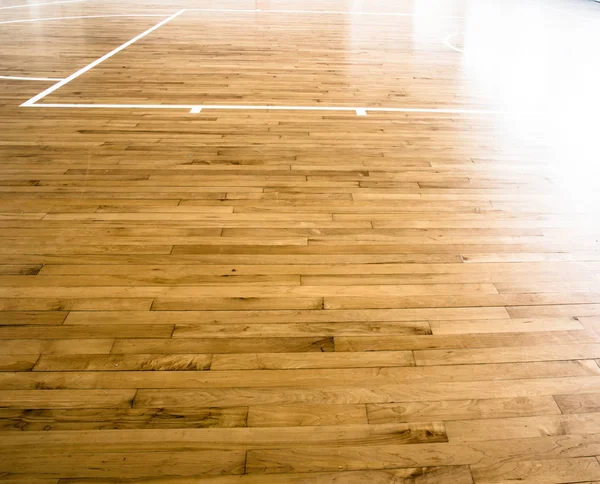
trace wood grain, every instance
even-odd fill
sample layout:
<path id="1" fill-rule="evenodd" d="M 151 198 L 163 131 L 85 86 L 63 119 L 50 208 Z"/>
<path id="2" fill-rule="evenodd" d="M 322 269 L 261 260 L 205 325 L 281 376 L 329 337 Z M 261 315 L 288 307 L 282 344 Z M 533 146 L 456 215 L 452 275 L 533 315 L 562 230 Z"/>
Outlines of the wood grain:
<path id="1" fill-rule="evenodd" d="M 203 428 L 217 427 L 221 428 L 244 427 L 246 423 L 248 411 L 247 407 L 236 407 L 222 408 L 216 407 L 185 410 L 161 408 L 153 409 L 136 409 L 112 407 L 106 408 L 4 409 L 0 410 L 1 422 L 0 432 L 15 431 L 19 432 L 30 431 L 81 430 L 147 429 L 170 429 Z"/>
<path id="2" fill-rule="evenodd" d="M 352 2 L 348 0 L 209 1 L 34 2 L 3 0 L 0 13 L 0 482 L 10 484 L 439 484 L 600 482 L 600 242 L 597 155 L 597 27 L 600 14 L 594 2 L 531 0 L 527 5 L 453 0 Z M 22 104 L 56 83 L 18 78 L 69 79 L 31 107 Z"/>

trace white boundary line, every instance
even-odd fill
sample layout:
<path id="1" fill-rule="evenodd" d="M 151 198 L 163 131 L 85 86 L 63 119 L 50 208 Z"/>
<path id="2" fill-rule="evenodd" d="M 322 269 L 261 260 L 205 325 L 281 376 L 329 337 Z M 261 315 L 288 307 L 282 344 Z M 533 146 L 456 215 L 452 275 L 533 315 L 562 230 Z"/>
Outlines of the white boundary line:
<path id="1" fill-rule="evenodd" d="M 99 18 L 122 17 L 164 17 L 164 15 L 158 14 L 113 14 L 111 15 L 105 15 L 83 16 L 54 17 L 50 18 L 28 19 L 21 20 L 1 21 L 0 24 L 1 25 L 37 22 L 48 21 L 60 20 L 71 19 L 80 19 Z"/>
<path id="2" fill-rule="evenodd" d="M 14 6 L 0 7 L 0 10 L 8 9 L 23 8 L 36 6 L 53 5 L 58 4 L 73 3 L 77 3 L 87 1 L 85 0 L 65 0 L 63 1 L 52 2 L 46 3 L 28 4 L 16 5 Z"/>
<path id="3" fill-rule="evenodd" d="M 450 41 L 450 39 L 451 39 L 461 34 L 459 33 L 451 33 L 443 39 L 442 38 L 442 43 L 447 47 L 452 50 L 459 53 L 464 53 L 464 50 L 454 46 Z"/>
<path id="4" fill-rule="evenodd" d="M 533 114 L 490 110 L 465 109 L 443 108 L 401 108 L 367 107 L 325 106 L 314 107 L 310 106 L 232 105 L 180 104 L 78 104 L 64 103 L 30 104 L 23 103 L 22 107 L 82 109 L 177 109 L 188 110 L 192 113 L 197 113 L 205 109 L 224 110 L 263 110 L 286 111 L 309 111 L 354 112 L 358 115 L 365 115 L 369 112 L 427 113 L 436 114 L 508 114 Z"/>
<path id="5" fill-rule="evenodd" d="M 114 55 L 123 50 L 140 39 L 144 37 L 185 12 L 185 8 L 168 17 L 135 37 L 79 70 L 49 88 L 38 94 L 21 105 L 23 107 L 30 106 L 83 74 Z"/>
<path id="6" fill-rule="evenodd" d="M 203 109 L 226 110 L 309 111 L 352 112 L 359 116 L 366 116 L 368 112 L 424 113 L 439 114 L 470 114 L 474 115 L 501 114 L 517 114 L 502 111 L 469 109 L 439 108 L 391 108 L 379 107 L 307 106 L 234 105 L 182 104 L 102 104 L 84 103 L 80 104 L 68 103 L 59 103 L 37 104 L 37 102 L 129 46 L 187 11 L 248 12 L 267 12 L 280 13 L 284 12 L 301 13 L 348 14 L 373 15 L 416 16 L 416 14 L 384 14 L 360 12 L 305 11 L 301 10 L 292 11 L 282 10 L 236 10 L 214 9 L 182 9 L 130 40 L 42 92 L 23 103 L 20 107 L 60 108 L 75 109 L 185 109 L 194 114 L 200 113 Z M 113 15 L 116 16 L 158 16 L 153 14 L 146 15 Z M 94 15 L 89 17 L 65 17 L 56 19 L 72 18 L 94 18 Z M 457 34 L 451 34 L 442 41 L 446 43 L 448 39 Z M 55 20 L 55 19 L 38 19 L 28 21 Z M 1 23 L 15 23 L 24 21 L 10 21 Z M 457 50 L 448 43 L 447 45 L 454 50 Z"/>
<path id="7" fill-rule="evenodd" d="M 0 75 L 0 79 L 16 80 L 37 81 L 60 81 L 63 79 L 61 78 L 54 78 L 32 77 L 9 76 Z"/>
<path id="8" fill-rule="evenodd" d="M 380 12 L 342 11 L 318 10 L 285 10 L 263 9 L 212 9 L 190 8 L 186 11 L 213 12 L 236 13 L 287 13 L 310 14 L 339 15 L 353 15 L 376 16 L 383 16 L 400 17 L 404 16 L 409 17 L 427 17 L 450 18 L 463 18 L 462 16 L 442 15 L 443 16 L 433 15 L 408 13 Z"/>

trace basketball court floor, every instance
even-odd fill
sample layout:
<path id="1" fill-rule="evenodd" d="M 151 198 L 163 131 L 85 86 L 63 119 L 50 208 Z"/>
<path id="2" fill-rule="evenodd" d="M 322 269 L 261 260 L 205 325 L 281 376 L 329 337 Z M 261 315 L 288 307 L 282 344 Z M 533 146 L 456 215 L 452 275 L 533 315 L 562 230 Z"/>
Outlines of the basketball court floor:
<path id="1" fill-rule="evenodd" d="M 599 483 L 600 467 L 600 4 L 585 0 L 0 0 L 0 484 L 364 484 Z"/>

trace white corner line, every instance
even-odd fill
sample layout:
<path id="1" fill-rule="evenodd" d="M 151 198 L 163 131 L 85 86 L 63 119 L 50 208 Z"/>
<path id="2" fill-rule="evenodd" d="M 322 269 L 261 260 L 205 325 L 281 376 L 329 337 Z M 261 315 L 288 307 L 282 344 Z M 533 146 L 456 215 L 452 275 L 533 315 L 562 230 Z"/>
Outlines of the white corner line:
<path id="1" fill-rule="evenodd" d="M 14 80 L 35 81 L 59 81 L 64 80 L 61 78 L 54 78 L 32 77 L 9 76 L 0 75 L 0 79 Z"/>
<path id="2" fill-rule="evenodd" d="M 163 20 L 157 24 L 143 32 L 137 36 L 96 60 L 54 85 L 25 102 L 20 106 L 30 106 L 70 82 L 116 54 L 147 35 L 164 25 L 183 13 L 186 9 L 183 9 Z"/>
<path id="3" fill-rule="evenodd" d="M 54 17 L 47 18 L 27 19 L 4 21 L 0 22 L 0 25 L 12 24 L 27 23 L 35 22 L 52 21 L 58 20 L 81 19 L 106 18 L 115 17 L 164 17 L 164 15 L 158 14 L 108 14 L 106 15 L 78 16 Z"/>
<path id="4" fill-rule="evenodd" d="M 209 109 L 220 110 L 256 110 L 279 111 L 313 111 L 346 112 L 370 111 L 376 112 L 418 113 L 441 114 L 491 115 L 532 115 L 536 112 L 526 112 L 470 109 L 440 108 L 403 108 L 369 107 L 365 108 L 355 107 L 331 106 L 285 106 L 253 105 L 212 105 L 202 104 L 201 110 Z M 58 108 L 77 109 L 183 109 L 190 111 L 200 107 L 196 104 L 125 104 L 57 103 L 37 104 L 33 103 L 27 104 L 23 103 L 20 107 Z"/>
<path id="5" fill-rule="evenodd" d="M 8 9 L 23 8 L 31 7 L 36 6 L 53 5 L 58 4 L 73 3 L 77 3 L 82 2 L 87 0 L 62 0 L 64 1 L 50 2 L 44 3 L 28 4 L 24 4 L 4 7 L 0 7 L 0 10 Z"/>
<path id="6" fill-rule="evenodd" d="M 450 41 L 450 39 L 451 39 L 461 34 L 459 33 L 451 33 L 443 39 L 442 38 L 442 43 L 447 47 L 452 50 L 459 53 L 464 53 L 464 50 L 454 46 Z"/>
<path id="7" fill-rule="evenodd" d="M 455 16 L 447 15 L 443 16 L 409 13 L 385 12 L 372 12 L 350 11 L 313 10 L 303 10 L 259 9 L 213 9 L 189 8 L 188 11 L 209 12 L 238 13 L 286 13 L 309 14 L 340 15 L 354 15 L 377 16 L 406 17 L 430 17 L 453 18 L 464 18 L 461 16 Z"/>
<path id="8" fill-rule="evenodd" d="M 366 116 L 367 114 L 367 113 L 366 109 L 356 109 L 356 115 L 359 116 Z"/>
<path id="9" fill-rule="evenodd" d="M 191 114 L 197 114 L 201 112 L 202 111 L 202 107 L 196 106 L 198 107 L 193 107 L 190 111 Z"/>

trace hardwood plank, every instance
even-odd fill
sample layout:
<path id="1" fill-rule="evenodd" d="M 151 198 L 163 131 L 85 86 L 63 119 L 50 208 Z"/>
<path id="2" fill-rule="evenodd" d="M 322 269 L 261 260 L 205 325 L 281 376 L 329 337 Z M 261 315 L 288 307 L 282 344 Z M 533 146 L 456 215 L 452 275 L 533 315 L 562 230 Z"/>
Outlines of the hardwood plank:
<path id="1" fill-rule="evenodd" d="M 583 359 L 592 359 L 600 356 L 600 345 L 594 344 L 574 344 L 556 345 L 551 344 L 542 346 L 523 346 L 487 349 L 464 349 L 442 350 L 423 350 L 414 352 L 415 360 L 417 365 L 451 365 L 464 364 L 537 361 L 549 361 Z"/>
<path id="2" fill-rule="evenodd" d="M 47 479 L 43 478 L 29 477 L 20 477 L 12 475 L 7 475 L 4 477 L 2 482 L 5 484 L 59 484 L 59 479 L 51 478 Z"/>
<path id="3" fill-rule="evenodd" d="M 468 466 L 445 466 L 441 467 L 425 467 L 378 470 L 305 473 L 296 473 L 269 474 L 268 478 L 269 484 L 333 484 L 340 481 L 346 484 L 360 484 L 368 481 L 378 484 L 431 484 L 445 480 L 458 484 L 472 484 L 471 472 Z M 194 477 L 194 483 L 205 484 L 261 484 L 265 482 L 265 476 L 258 474 L 247 474 L 242 476 Z M 159 478 L 144 480 L 149 484 L 189 484 L 189 478 Z M 61 479 L 61 484 L 99 484 L 97 480 L 77 479 Z M 101 484 L 114 484 L 117 480 L 103 480 Z M 119 481 L 126 483 L 130 481 Z"/>
<path id="4" fill-rule="evenodd" d="M 3 312 L 7 311 L 11 312 L 18 311 L 56 311 L 79 310 L 83 311 L 87 310 L 92 311 L 102 310 L 107 311 L 147 311 L 151 308 L 153 301 L 151 298 L 84 298 L 80 299 L 74 298 L 25 298 L 0 298 L 0 311 Z"/>
<path id="5" fill-rule="evenodd" d="M 371 404 L 367 405 L 367 411 L 369 423 L 380 424 L 398 422 L 440 420 L 447 422 L 456 420 L 461 421 L 475 417 L 479 419 L 489 419 L 501 417 L 510 417 L 560 414 L 562 407 L 559 409 L 555 401 L 549 396 L 539 396 L 481 400 L 460 400 L 382 404 L 375 405 Z"/>
<path id="6" fill-rule="evenodd" d="M 4 354 L 0 356 L 0 371 L 27 371 L 31 370 L 38 360 L 41 355 L 35 354 L 25 355 L 15 354 Z"/>
<path id="7" fill-rule="evenodd" d="M 435 377 L 471 380 L 484 379 L 517 379 L 535 375 L 534 377 L 590 375 L 600 374 L 600 369 L 592 360 L 559 361 L 524 363 L 446 366 L 421 366 L 411 369 L 386 370 L 386 367 L 415 367 L 407 352 L 367 352 L 365 353 L 355 353 L 285 354 L 274 353 L 225 355 L 213 355 L 211 371 L 228 370 L 267 370 L 311 368 L 382 368 L 376 374 L 383 375 L 399 374 L 402 379 L 409 379 L 412 374 L 419 378 L 423 375 L 430 379 Z M 312 371 L 316 375 L 321 372 Z M 367 372 L 371 378 L 375 376 Z"/>
<path id="8" fill-rule="evenodd" d="M 463 382 L 458 386 L 453 382 L 434 382 L 425 389 L 421 383 L 410 383 L 402 385 L 383 385 L 375 388 L 364 385 L 360 387 L 302 388 L 277 387 L 189 390 L 173 390 L 167 393 L 159 390 L 141 389 L 137 393 L 135 405 L 142 407 L 184 407 L 221 405 L 222 406 L 234 406 L 272 404 L 350 404 L 430 401 L 433 394 L 439 400 L 510 398 L 576 393 L 586 394 L 597 392 L 598 377 L 576 377 L 574 378 L 548 378 L 536 380 L 504 380 L 502 386 L 493 381 Z"/>
<path id="9" fill-rule="evenodd" d="M 223 353 L 300 352 L 320 352 L 333 351 L 333 338 L 316 336 L 315 337 L 273 338 L 200 338 L 194 339 L 190 338 L 172 339 L 117 339 L 111 352 L 117 354 L 140 354 L 155 353 L 162 351 L 173 354 L 182 353 Z"/>
<path id="10" fill-rule="evenodd" d="M 42 266 L 40 265 L 0 265 L 0 275 L 33 275 L 38 274 Z"/>
<path id="11" fill-rule="evenodd" d="M 453 441 L 467 441 L 488 440 L 490 435 L 501 435 L 505 439 L 523 438 L 549 435 L 592 434 L 596 432 L 600 414 L 594 413 L 587 413 L 579 415 L 539 416 L 522 417 L 491 419 L 455 421 L 446 423 L 449 438 Z"/>
<path id="12" fill-rule="evenodd" d="M 394 335 L 419 334 L 424 335 L 432 333 L 429 323 L 421 321 L 409 322 L 369 323 L 305 323 L 251 324 L 230 324 L 220 323 L 189 325 L 176 325 L 172 338 L 223 337 L 295 337 L 313 335 L 327 336 L 350 335 L 362 335 L 385 334 Z M 579 328 L 583 328 L 579 322 L 575 321 Z"/>
<path id="13" fill-rule="evenodd" d="M 497 293 L 492 285 L 478 284 L 367 285 L 333 286 L 332 287 L 300 285 L 301 276 L 273 276 L 269 275 L 259 276 L 226 275 L 222 276 L 202 276 L 190 278 L 149 277 L 147 281 L 142 278 L 117 276 L 58 276 L 47 277 L 39 276 L 29 280 L 0 278 L 0 296 L 11 297 L 54 297 L 59 298 L 78 297 L 136 297 L 141 298 L 148 297 L 185 299 L 194 297 L 201 298 L 230 298 L 232 307 L 236 307 L 235 301 L 262 297 L 307 299 L 334 296 L 352 297 L 369 295 L 376 296 L 388 294 L 392 296 L 400 292 L 408 294 L 459 294 L 463 291 L 471 291 L 475 293 Z M 19 287 L 6 287 L 17 283 Z"/>
<path id="14" fill-rule="evenodd" d="M 444 334 L 466 334 L 489 333 L 505 333 L 528 332 L 555 331 L 566 331 L 584 329 L 581 323 L 578 319 L 572 318 L 557 318 L 551 319 L 548 318 L 544 319 L 517 319 L 495 320 L 478 320 L 456 321 L 433 321 L 429 323 L 433 334 L 439 335 Z"/>
<path id="15" fill-rule="evenodd" d="M 163 311 L 182 310 L 192 311 L 196 310 L 208 311 L 231 310 L 261 310 L 296 309 L 300 310 L 321 309 L 323 306 L 323 298 L 268 298 L 159 298 L 155 299 L 151 309 L 154 311 Z"/>
<path id="16" fill-rule="evenodd" d="M 583 457 L 581 458 L 531 461 L 523 461 L 516 463 L 501 463 L 491 466 L 471 466 L 475 483 L 482 482 L 498 483 L 516 481 L 527 483 L 558 483 L 595 480 L 600 479 L 600 465 L 594 457 Z"/>
<path id="17" fill-rule="evenodd" d="M 0 395 L 0 407 L 5 408 L 38 408 L 42 409 L 65 408 L 102 408 L 106 407 L 123 408 L 129 408 L 135 394 L 135 390 L 3 390 Z"/>
<path id="18" fill-rule="evenodd" d="M 3 352 L 7 355 L 36 354 L 58 354 L 62 355 L 75 354 L 108 354 L 113 346 L 115 341 L 114 339 L 75 339 L 53 340 L 46 340 L 26 339 L 24 340 L 6 340 L 2 342 L 2 346 Z"/>
<path id="19" fill-rule="evenodd" d="M 461 320 L 478 317 L 488 319 L 505 319 L 509 317 L 507 311 L 503 308 L 450 308 L 446 309 L 430 308 L 426 309 L 399 310 L 356 310 L 342 311 L 302 310 L 278 310 L 256 311 L 245 310 L 235 311 L 146 311 L 71 311 L 64 324 L 114 324 L 115 318 L 126 319 L 128 324 L 186 324 L 209 323 L 274 323 L 297 322 L 311 323 L 326 322 L 391 322 L 433 320 Z"/>
<path id="20" fill-rule="evenodd" d="M 462 263 L 461 257 L 456 254 L 420 253 L 366 254 L 299 254 L 222 254 L 214 250 L 212 254 L 176 255 L 161 256 L 157 255 L 90 255 L 73 258 L 49 254 L 11 258 L 7 255 L 6 260 L 12 263 L 24 260 L 34 264 L 43 259 L 48 265 L 39 272 L 49 274 L 86 274 L 96 272 L 87 265 L 99 265 L 98 273 L 111 274 L 123 272 L 118 263 L 119 258 L 126 258 L 131 275 L 158 270 L 164 273 L 177 273 L 188 270 L 193 274 L 229 274 L 234 267 L 238 273 L 289 273 L 295 269 L 290 265 L 302 265 L 305 271 L 319 271 L 318 265 L 332 266 L 337 265 L 366 264 L 370 266 L 377 264 L 409 264 L 420 263 L 425 264 L 436 263 L 441 264 Z M 118 226 L 109 226 L 104 229 L 126 234 L 132 230 L 152 233 L 152 227 L 148 228 L 144 226 L 127 227 Z M 198 230 L 195 226 L 173 227 L 162 227 L 167 234 L 172 232 L 182 235 Z M 74 234 L 91 229 L 86 226 L 77 230 Z M 69 225 L 59 228 L 60 232 L 69 230 Z M 267 268 L 261 268 L 262 265 L 272 266 Z M 168 268 L 172 263 L 173 269 Z"/>
<path id="21" fill-rule="evenodd" d="M 17 311 L 13 312 L 9 311 L 4 311 L 0 320 L 0 326 L 3 325 L 11 326 L 16 325 L 59 325 L 63 323 L 68 314 L 66 311 L 55 311 L 21 312 Z"/>
<path id="22" fill-rule="evenodd" d="M 582 304 L 586 306 L 600 302 L 600 293 L 557 293 L 555 294 L 505 294 L 478 296 L 463 295 L 459 296 L 407 297 L 390 298 L 378 297 L 349 298 L 343 297 L 325 297 L 324 309 L 338 309 L 369 308 L 373 309 L 384 308 L 452 307 L 484 307 L 505 306 L 516 307 L 520 306 L 529 307 L 534 306 Z"/>
<path id="23" fill-rule="evenodd" d="M 600 317 L 595 316 L 597 317 L 581 317 L 577 318 L 585 327 L 594 331 L 598 333 L 600 333 Z"/>
<path id="24" fill-rule="evenodd" d="M 469 448 L 437 444 L 406 446 L 406 452 L 398 446 L 349 447 L 345 448 L 322 447 L 319 452 L 312 448 L 294 449 L 252 450 L 248 451 L 246 469 L 249 474 L 263 474 L 274 474 L 286 472 L 324 472 L 342 469 L 347 470 L 368 469 L 373 466 L 379 469 L 393 468 L 399 465 L 416 465 L 425 467 L 431 465 L 463 465 L 467 463 L 477 462 L 480 458 L 475 450 Z M 437 463 L 433 464 L 434 459 Z"/>
<path id="25" fill-rule="evenodd" d="M 99 327 L 83 325 L 75 326 L 0 326 L 0 340 L 29 339 L 45 340 L 54 339 L 95 339 L 118 338 L 169 338 L 173 332 L 174 328 L 172 325 L 148 325 L 142 326 L 138 325 L 112 324 Z"/>
<path id="26" fill-rule="evenodd" d="M 148 286 L 167 285 L 170 281 L 172 285 L 208 286 L 215 289 L 205 295 L 219 295 L 228 296 L 226 289 L 231 289 L 229 285 L 260 286 L 254 290 L 260 297 L 260 288 L 265 292 L 273 286 L 279 286 L 300 285 L 300 275 L 251 275 L 225 274 L 221 276 L 214 276 L 198 275 L 190 277 L 170 277 L 156 273 L 143 277 L 138 277 L 130 275 L 105 276 L 101 275 L 39 275 L 35 277 L 27 276 L 0 276 L 1 295 L 11 295 L 10 289 L 14 286 L 31 289 L 26 295 L 36 297 L 40 293 L 33 288 L 43 288 L 47 291 L 42 293 L 48 297 L 67 296 L 68 293 L 47 292 L 48 287 L 65 288 L 77 287 L 81 296 L 86 294 L 79 288 L 112 287 L 128 287 L 131 296 L 140 296 L 139 292 L 131 291 L 130 286 L 139 285 L 143 287 Z M 486 285 L 487 292 L 496 290 L 490 285 Z M 224 285 L 222 294 L 216 290 L 220 285 Z M 301 292 L 297 296 L 310 296 Z M 451 292 L 447 288 L 442 287 L 447 292 Z M 149 295 L 143 293 L 141 297 Z"/>
<path id="27" fill-rule="evenodd" d="M 507 311 L 511 318 L 525 318 L 566 317 L 595 316 L 600 314 L 600 304 L 565 304 L 563 305 L 550 305 L 532 306 L 506 307 Z"/>
<path id="28" fill-rule="evenodd" d="M 402 366 L 414 366 L 414 359 L 411 351 L 401 351 L 387 352 L 367 353 L 319 353 L 311 354 L 303 353 L 299 354 L 289 353 L 231 354 L 232 355 L 218 354 L 214 355 L 211 366 L 211 370 L 249 370 L 272 369 L 327 368 L 356 368 L 373 367 L 378 368 Z"/>
<path id="29" fill-rule="evenodd" d="M 245 427 L 248 413 L 247 407 L 239 407 L 221 408 L 217 407 L 186 409 L 182 410 L 165 408 L 145 409 L 135 409 L 114 407 L 110 408 L 66 408 L 44 409 L 0 409 L 0 432 L 47 431 L 102 430 L 125 429 L 179 429 L 202 428 L 222 428 Z"/>
<path id="30" fill-rule="evenodd" d="M 455 273 L 451 271 L 444 273 L 435 272 L 431 273 L 407 273 L 395 274 L 391 273 L 375 274 L 367 273 L 361 276 L 344 274 L 340 275 L 302 275 L 303 284 L 315 286 L 337 286 L 370 285 L 381 286 L 385 285 L 430 284 L 485 284 L 501 282 L 517 282 L 542 283 L 558 281 L 574 281 L 589 280 L 593 277 L 593 273 L 571 272 L 560 273 L 555 271 L 533 271 L 526 274 L 514 271 L 508 271 L 500 273 L 488 272 L 483 268 L 478 272 Z"/>
<path id="31" fill-rule="evenodd" d="M 211 363 L 212 355 L 202 354 L 125 354 L 91 355 L 84 354 L 78 355 L 71 354 L 58 356 L 43 354 L 38 359 L 32 371 L 194 371 L 209 370 Z"/>
<path id="32" fill-rule="evenodd" d="M 368 424 L 365 405 L 309 405 L 269 406 L 251 406 L 248 410 L 248 427 L 286 427 L 309 426 L 348 425 Z"/>
<path id="33" fill-rule="evenodd" d="M 353 336 L 335 336 L 335 343 L 336 351 L 422 350 L 442 348 L 450 348 L 454 349 L 469 348 L 465 351 L 475 351 L 479 348 L 505 348 L 537 345 L 541 347 L 549 345 L 592 345 L 600 341 L 595 333 L 584 331 L 550 331 L 546 332 L 514 333 L 457 334 L 420 336 L 388 336 L 384 337 L 374 336 L 357 337 Z M 593 355 L 586 358 L 594 358 Z"/>
<path id="34" fill-rule="evenodd" d="M 318 449 L 313 448 L 272 450 L 250 450 L 248 454 L 247 469 L 249 473 L 264 474 L 288 472 L 315 472 L 338 471 L 340 466 L 349 470 L 367 469 L 374 464 L 381 469 L 394 468 L 408 460 L 421 465 L 437 459 L 437 465 L 456 465 L 460 462 L 485 466 L 534 460 L 571 459 L 580 457 L 589 458 L 589 454 L 595 454 L 599 444 L 599 434 L 585 436 L 559 436 L 504 440 L 489 440 L 485 442 L 472 442 L 457 444 L 435 444 L 403 446 L 391 446 L 349 447 L 339 448 L 329 447 Z"/>
<path id="35" fill-rule="evenodd" d="M 153 477 L 158 474 L 188 476 L 199 475 L 242 474 L 244 467 L 245 451 L 167 452 L 153 452 L 153 458 L 149 460 L 147 454 L 142 452 L 128 452 L 124 455 L 116 453 L 105 453 L 99 452 L 70 454 L 57 451 L 53 453 L 41 454 L 6 455 L 0 454 L 0 463 L 7 472 L 26 476 L 32 474 L 32 470 L 37 476 L 54 477 L 129 478 Z"/>
<path id="36" fill-rule="evenodd" d="M 596 412 L 600 411 L 600 394 L 594 394 L 584 395 L 575 394 L 571 395 L 554 395 L 554 398 L 562 413 L 567 414 L 575 414 L 592 412 Z"/>
<path id="37" fill-rule="evenodd" d="M 115 430 L 110 432 L 61 431 L 46 432 L 43 441 L 37 443 L 36 452 L 39 456 L 61 449 L 66 453 L 78 455 L 96 451 L 100 445 L 104 453 L 130 453 L 134 448 L 136 452 L 175 451 L 227 451 L 249 449 L 274 449 L 295 448 L 308 445 L 352 446 L 359 442 L 366 446 L 386 444 L 409 447 L 426 443 L 432 444 L 447 441 L 443 423 L 437 422 L 409 423 L 386 425 L 342 425 L 323 427 L 269 427 L 239 428 L 170 429 L 135 431 L 129 430 Z M 39 432 L 22 432 L 10 434 L 12 444 L 0 442 L 1 455 L 17 455 L 40 438 Z"/>
<path id="38" fill-rule="evenodd" d="M 554 363 L 489 365 L 464 365 L 460 366 L 364 368 L 272 370 L 241 370 L 197 372 L 193 371 L 128 371 L 112 372 L 78 371 L 40 372 L 0 372 L 0 387 L 8 389 L 65 388 L 84 389 L 112 388 L 177 389 L 244 388 L 248 390 L 252 388 L 280 387 L 283 380 L 299 389 L 324 388 L 330 385 L 355 385 L 360 386 L 416 384 L 425 380 L 432 382 L 469 382 L 531 379 L 552 377 L 589 376 L 600 376 L 600 369 L 592 362 L 567 362 Z"/>

